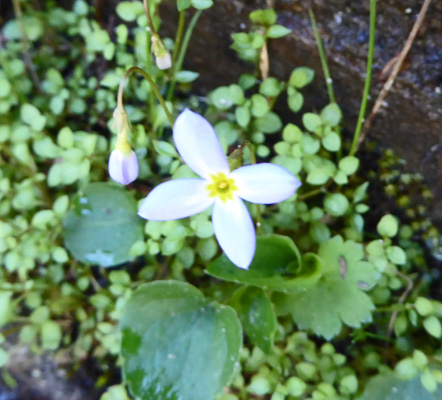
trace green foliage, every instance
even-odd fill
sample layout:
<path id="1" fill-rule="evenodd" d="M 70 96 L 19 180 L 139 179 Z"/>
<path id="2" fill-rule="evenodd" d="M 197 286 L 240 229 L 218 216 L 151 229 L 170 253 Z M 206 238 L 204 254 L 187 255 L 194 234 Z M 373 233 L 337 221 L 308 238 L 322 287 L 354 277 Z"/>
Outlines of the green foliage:
<path id="1" fill-rule="evenodd" d="M 122 366 L 131 394 L 123 384 L 108 387 L 101 400 L 169 398 L 198 399 L 241 400 L 262 396 L 272 400 L 313 399 L 439 399 L 442 370 L 440 349 L 442 305 L 434 288 L 439 287 L 434 267 L 429 266 L 424 255 L 441 247 L 437 231 L 426 218 L 423 204 L 412 205 L 419 176 L 406 172 L 388 151 L 378 163 L 379 170 L 368 171 L 357 156 L 348 154 L 349 144 L 340 127 L 348 121 L 334 101 L 314 110 L 303 100 L 316 73 L 308 66 L 295 66 L 287 76 L 272 77 L 272 46 L 266 44 L 289 34 L 273 9 L 255 10 L 250 16 L 251 30 L 233 34 L 232 47 L 241 59 L 251 62 L 251 69 L 230 84 L 214 89 L 205 99 L 191 94 L 191 87 L 200 75 L 175 63 L 173 70 L 159 71 L 150 52 L 151 34 L 141 1 L 120 1 L 115 9 L 118 25 L 107 31 L 95 18 L 95 8 L 84 1 L 76 0 L 70 10 L 49 2 L 44 10 L 34 10 L 29 2 L 22 2 L 23 24 L 29 44 L 25 64 L 18 20 L 10 19 L 1 30 L 5 39 L 0 58 L 0 261 L 3 267 L 0 278 L 0 367 L 14 361 L 8 354 L 10 332 L 17 332 L 18 341 L 36 352 L 51 351 L 61 358 L 69 354 L 76 367 L 88 357 L 93 357 L 99 375 L 97 385 L 109 385 L 109 371 Z M 213 234 L 210 211 L 183 220 L 143 223 L 136 215 L 137 205 L 154 186 L 169 178 L 195 178 L 195 174 L 181 162 L 172 140 L 170 125 L 149 84 L 133 75 L 127 80 L 123 100 L 131 123 L 129 139 L 140 164 L 139 178 L 127 189 L 108 183 L 107 159 L 115 144 L 117 130 L 111 126 L 118 87 L 129 65 L 145 68 L 164 95 L 174 117 L 186 106 L 207 114 L 227 154 L 236 148 L 230 159 L 232 167 L 250 164 L 253 158 L 245 142 L 250 142 L 259 162 L 274 162 L 296 175 L 304 183 L 294 196 L 281 204 L 249 208 L 254 220 L 259 221 L 256 256 L 248 271 L 236 268 L 221 252 Z M 403 208 L 400 222 L 393 214 L 384 215 L 376 226 L 369 205 L 385 204 L 375 187 L 382 186 Z M 177 10 L 207 9 L 214 1 L 177 0 Z M 162 34 L 159 1 L 150 2 L 154 26 Z M 290 114 L 278 115 L 282 102 L 287 102 Z M 428 250 L 413 240 L 423 234 Z M 269 72 L 258 63 L 270 56 Z M 175 42 L 162 38 L 172 55 Z M 318 346 L 317 335 L 332 342 Z M 420 189 L 426 203 L 430 197 L 428 190 Z M 172 82 L 177 83 L 180 95 L 175 97 Z M 241 350 L 241 324 L 246 336 Z"/>
<path id="2" fill-rule="evenodd" d="M 290 312 L 300 329 L 311 329 L 317 334 L 329 340 L 340 332 L 343 323 L 356 328 L 372 320 L 372 313 L 374 306 L 370 298 L 364 291 L 373 287 L 380 276 L 371 263 L 363 261 L 363 253 L 362 246 L 351 241 L 344 242 L 341 236 L 336 236 L 325 242 L 321 243 L 318 255 L 323 265 L 323 273 L 317 284 L 306 290 L 299 290 L 298 293 L 280 298 L 280 307 L 286 312 Z"/>
<path id="3" fill-rule="evenodd" d="M 85 188 L 83 195 L 76 200 L 74 208 L 67 213 L 63 224 L 66 246 L 76 259 L 84 262 L 96 264 L 106 267 L 113 266 L 128 261 L 132 258 L 128 252 L 135 242 L 142 239 L 142 230 L 139 219 L 136 215 L 137 207 L 132 197 L 123 190 L 111 184 L 95 183 Z"/>
<path id="4" fill-rule="evenodd" d="M 245 283 L 266 289 L 270 289 L 282 291 L 288 291 L 295 290 L 300 287 L 303 289 L 312 285 L 320 278 L 322 266 L 320 261 L 315 255 L 306 254 L 302 260 L 299 252 L 294 243 L 288 238 L 284 236 L 273 235 L 260 237 L 257 240 L 257 246 L 254 259 L 250 265 L 248 270 L 243 270 L 236 267 L 224 254 L 208 266 L 207 273 L 218 278 L 229 281 Z"/>
<path id="5" fill-rule="evenodd" d="M 241 327 L 235 313 L 231 308 L 206 300 L 200 291 L 188 284 L 171 281 L 164 281 L 143 285 L 134 292 L 126 307 L 126 312 L 121 322 L 122 336 L 122 355 L 125 360 L 123 371 L 133 393 L 142 398 L 170 399 L 175 398 L 204 400 L 215 396 L 229 383 L 238 361 L 241 342 Z M 190 333 L 182 335 L 183 331 Z"/>

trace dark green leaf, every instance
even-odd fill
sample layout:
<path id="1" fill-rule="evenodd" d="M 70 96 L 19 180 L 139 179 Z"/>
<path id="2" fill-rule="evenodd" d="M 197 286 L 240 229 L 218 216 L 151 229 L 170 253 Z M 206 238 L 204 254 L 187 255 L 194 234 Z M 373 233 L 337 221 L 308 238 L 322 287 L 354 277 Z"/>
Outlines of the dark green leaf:
<path id="1" fill-rule="evenodd" d="M 67 248 L 78 261 L 96 264 L 105 267 L 116 265 L 130 260 L 129 251 L 134 243 L 143 239 L 141 220 L 137 215 L 137 205 L 135 199 L 125 190 L 108 183 L 93 183 L 88 185 L 83 194 L 79 199 L 75 208 L 67 213 L 63 223 L 65 241 Z"/>
<path id="2" fill-rule="evenodd" d="M 396 377 L 393 372 L 386 372 L 376 376 L 370 380 L 366 386 L 364 393 L 361 400 L 440 400 L 442 397 L 442 387 L 439 387 L 435 392 L 431 393 L 426 390 L 418 377 L 412 380 L 402 380 Z"/>
<path id="3" fill-rule="evenodd" d="M 235 308 L 239 316 L 245 331 L 253 344 L 261 348 L 264 352 L 269 353 L 273 346 L 274 337 L 276 330 L 276 318 L 272 303 L 263 290 L 255 287 L 244 287 L 236 291 L 230 304 Z"/>
<path id="4" fill-rule="evenodd" d="M 275 235 L 257 237 L 257 244 L 255 256 L 248 270 L 237 268 L 224 254 L 212 262 L 206 270 L 212 276 L 228 281 L 240 283 L 244 283 L 263 288 L 284 291 L 289 291 L 301 287 L 303 288 L 312 286 L 319 278 L 321 274 L 321 264 L 307 255 L 302 261 L 299 252 L 297 248 L 291 239 L 285 236 Z"/>
<path id="5" fill-rule="evenodd" d="M 143 285 L 136 290 L 127 304 L 125 313 L 121 321 L 122 339 L 123 373 L 133 394 L 143 400 L 204 400 L 213 399 L 230 381 L 239 359 L 239 353 L 242 343 L 241 325 L 233 309 L 207 300 L 199 290 L 189 284 L 175 281 L 158 281 Z"/>

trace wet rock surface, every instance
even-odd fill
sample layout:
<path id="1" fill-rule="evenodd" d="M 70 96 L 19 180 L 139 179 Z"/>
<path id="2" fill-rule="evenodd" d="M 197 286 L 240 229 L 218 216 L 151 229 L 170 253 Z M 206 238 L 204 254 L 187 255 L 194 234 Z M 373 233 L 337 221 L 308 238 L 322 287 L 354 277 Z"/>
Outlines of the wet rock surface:
<path id="1" fill-rule="evenodd" d="M 4 367 L 16 382 L 15 387 L 9 387 L 2 378 L 0 381 L 0 400 L 99 400 L 102 391 L 94 388 L 97 378 L 97 374 L 83 365 L 79 370 L 74 370 L 72 365 L 69 364 L 69 360 L 54 359 L 54 355 L 50 353 L 36 354 L 27 346 L 8 343 L 9 362 Z"/>
<path id="2" fill-rule="evenodd" d="M 355 127 L 364 84 L 369 32 L 369 1 L 359 2 L 347 0 L 319 0 L 311 2 L 286 0 L 276 0 L 273 5 L 278 14 L 278 23 L 292 29 L 292 33 L 284 38 L 270 41 L 269 48 L 271 75 L 286 80 L 294 67 L 305 65 L 315 69 L 317 76 L 313 85 L 303 91 L 306 99 L 304 110 L 321 109 L 328 101 L 324 80 L 307 10 L 310 5 L 315 13 L 319 30 L 325 46 L 337 100 L 345 115 L 345 130 L 350 137 Z M 390 147 L 408 162 L 408 170 L 421 172 L 435 197 L 431 215 L 440 228 L 442 225 L 442 2 L 433 1 L 407 59 L 406 67 L 398 76 L 381 110 L 376 117 L 366 140 L 376 140 L 381 146 Z M 250 23 L 247 15 L 253 10 L 266 7 L 268 2 L 263 0 L 254 1 L 246 0 L 217 0 L 211 9 L 204 11 L 197 25 L 189 49 L 186 67 L 200 73 L 200 78 L 196 81 L 195 90 L 203 94 L 219 85 L 234 83 L 242 72 L 249 72 L 254 67 L 241 61 L 231 49 L 230 33 L 248 30 Z M 422 2 L 407 0 L 378 0 L 376 44 L 370 110 L 384 82 L 378 78 L 381 71 L 390 60 L 400 52 L 414 24 Z M 166 2 L 161 11 L 162 17 L 168 15 L 163 31 L 172 36 L 177 18 L 174 4 Z M 277 104 L 286 121 L 299 121 L 299 115 L 295 116 L 285 108 L 284 101 Z"/>

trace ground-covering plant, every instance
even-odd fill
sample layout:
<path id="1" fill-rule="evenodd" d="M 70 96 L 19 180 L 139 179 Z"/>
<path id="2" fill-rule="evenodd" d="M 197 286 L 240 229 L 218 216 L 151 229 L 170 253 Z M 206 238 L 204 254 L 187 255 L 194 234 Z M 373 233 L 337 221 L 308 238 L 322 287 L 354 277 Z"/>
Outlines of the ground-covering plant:
<path id="1" fill-rule="evenodd" d="M 386 209 L 379 221 L 369 220 L 370 177 L 361 170 L 357 151 L 360 123 L 352 139 L 341 134 L 343 116 L 334 98 L 330 79 L 326 79 L 331 101 L 319 110 L 310 110 L 302 96 L 316 75 L 308 66 L 296 66 L 284 81 L 270 75 L 268 42 L 289 34 L 272 8 L 251 12 L 251 30 L 232 34 L 232 49 L 251 65 L 250 73 L 239 76 L 237 83 L 217 88 L 204 99 L 191 95 L 190 85 L 198 80 L 198 73 L 182 69 L 188 43 L 201 12 L 212 6 L 212 0 L 177 0 L 178 16 L 176 39 L 161 37 L 160 1 L 124 1 L 117 4 L 118 25 L 108 32 L 94 17 L 94 8 L 82 0 L 76 0 L 69 11 L 48 0 L 43 9 L 35 9 L 32 2 L 14 0 L 16 17 L 6 22 L 1 32 L 0 73 L 0 258 L 1 262 L 0 317 L 3 344 L 13 334 L 35 352 L 54 351 L 72 360 L 73 369 L 92 356 L 101 365 L 97 384 L 107 388 L 102 400 L 146 399 L 219 400 L 252 399 L 436 399 L 442 397 L 441 302 L 433 297 L 432 286 L 439 281 L 426 261 L 423 247 L 412 239 L 426 226 L 415 212 L 401 222 Z M 183 204 L 199 190 L 188 186 L 196 172 L 210 182 L 201 189 L 212 202 L 182 212 Z M 294 124 L 291 116 L 280 117 L 275 106 L 285 101 L 292 112 L 302 116 L 302 124 Z M 3 378 L 12 386 L 14 380 L 8 371 L 8 352 L 0 349 Z M 371 0 L 370 61 L 374 36 L 375 0 Z M 215 154 L 222 168 L 213 175 L 206 160 Z M 193 122 L 172 130 L 175 120 L 190 115 Z M 157 193 L 180 182 L 188 184 L 175 192 Z M 123 379 L 116 383 L 111 372 L 121 366 Z M 235 208 L 236 192 L 249 203 Z M 257 171 L 255 180 L 245 179 L 242 171 Z M 370 85 L 365 86 L 361 122 Z M 386 192 L 394 193 L 395 182 L 390 182 Z M 404 193 L 399 204 L 410 206 Z M 389 172 L 387 160 L 380 168 Z"/>

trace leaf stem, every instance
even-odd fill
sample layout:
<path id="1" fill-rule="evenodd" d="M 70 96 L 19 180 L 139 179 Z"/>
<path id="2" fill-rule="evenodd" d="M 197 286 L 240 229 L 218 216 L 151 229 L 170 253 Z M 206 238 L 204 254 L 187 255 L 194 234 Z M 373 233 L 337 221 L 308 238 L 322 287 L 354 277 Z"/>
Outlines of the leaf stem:
<path id="1" fill-rule="evenodd" d="M 181 10 L 179 15 L 179 19 L 177 31 L 176 35 L 174 48 L 172 58 L 172 65 L 175 65 L 179 50 L 180 49 L 183 38 L 184 31 L 185 25 L 185 14 L 186 14 L 185 10 Z"/>
<path id="2" fill-rule="evenodd" d="M 130 75 L 134 72 L 141 74 L 149 83 L 153 92 L 154 92 L 166 115 L 171 126 L 173 128 L 174 121 L 172 116 L 170 112 L 167 107 L 166 103 L 154 81 L 147 72 L 142 69 L 138 67 L 130 67 L 126 72 L 120 83 L 118 94 L 118 98 L 117 102 L 119 107 L 123 108 L 123 95 L 125 84 Z"/>
<path id="3" fill-rule="evenodd" d="M 181 69 L 187 49 L 195 26 L 203 10 L 197 10 L 193 16 L 189 24 L 183 39 L 182 44 L 179 50 L 176 63 L 173 64 L 173 70 L 172 77 L 168 91 L 166 97 L 167 100 L 171 100 L 173 95 L 176 83 L 176 75 Z"/>
<path id="4" fill-rule="evenodd" d="M 367 103 L 370 87 L 371 82 L 372 68 L 374 52 L 375 37 L 376 25 L 376 0 L 370 0 L 370 22 L 369 45 L 367 63 L 367 67 L 366 76 L 363 95 L 358 119 L 356 128 L 353 139 L 349 155 L 353 156 L 355 154 L 358 146 L 359 137 L 361 133 L 366 111 Z"/>

